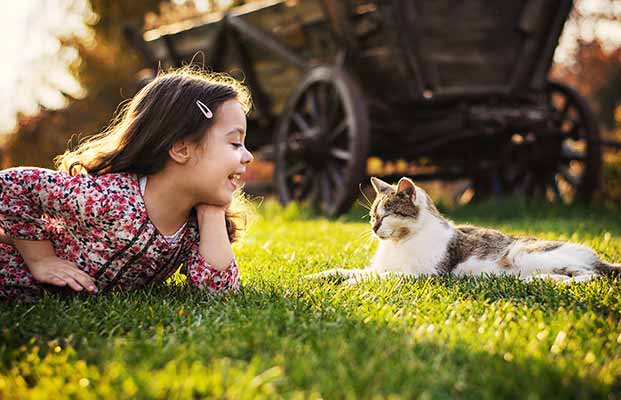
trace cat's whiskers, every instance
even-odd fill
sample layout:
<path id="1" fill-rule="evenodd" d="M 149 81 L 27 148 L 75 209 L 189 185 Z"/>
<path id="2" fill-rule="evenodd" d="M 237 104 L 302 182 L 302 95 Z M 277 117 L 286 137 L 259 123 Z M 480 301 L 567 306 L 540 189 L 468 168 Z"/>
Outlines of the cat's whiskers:
<path id="1" fill-rule="evenodd" d="M 358 236 L 363 237 L 367 237 L 367 238 L 371 236 L 372 234 L 372 232 L 368 230 L 363 232 Z"/>
<path id="2" fill-rule="evenodd" d="M 358 240 L 363 243 L 366 244 L 371 244 L 375 241 L 375 237 L 372 231 L 371 230 L 367 230 L 367 231 L 362 232 L 359 236 Z"/>
<path id="3" fill-rule="evenodd" d="M 364 208 L 368 208 L 366 209 L 370 210 L 372 206 L 372 203 L 366 195 L 362 189 L 362 185 L 360 183 L 359 185 L 359 190 L 362 195 L 366 201 L 367 203 L 367 207 Z"/>
<path id="4" fill-rule="evenodd" d="M 359 200 L 357 200 L 357 203 L 361 206 L 368 211 L 372 210 L 371 209 L 369 205 L 365 204 Z"/>

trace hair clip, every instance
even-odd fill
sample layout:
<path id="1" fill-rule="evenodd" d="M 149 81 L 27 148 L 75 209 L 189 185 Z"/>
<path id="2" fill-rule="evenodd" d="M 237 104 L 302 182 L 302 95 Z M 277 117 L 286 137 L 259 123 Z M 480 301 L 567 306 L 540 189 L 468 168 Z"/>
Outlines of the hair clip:
<path id="1" fill-rule="evenodd" d="M 204 103 L 199 100 L 196 100 L 196 104 L 200 110 L 204 115 L 207 119 L 211 119 L 213 117 L 213 113 L 212 112 Z"/>

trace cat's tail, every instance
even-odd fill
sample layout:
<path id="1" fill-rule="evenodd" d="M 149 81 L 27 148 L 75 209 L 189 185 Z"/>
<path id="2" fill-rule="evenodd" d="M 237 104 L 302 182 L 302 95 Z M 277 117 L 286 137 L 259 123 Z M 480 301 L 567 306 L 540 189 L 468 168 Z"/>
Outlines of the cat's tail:
<path id="1" fill-rule="evenodd" d="M 613 264 L 602 261 L 599 261 L 595 266 L 596 272 L 602 275 L 606 276 L 617 277 L 621 276 L 621 264 Z"/>

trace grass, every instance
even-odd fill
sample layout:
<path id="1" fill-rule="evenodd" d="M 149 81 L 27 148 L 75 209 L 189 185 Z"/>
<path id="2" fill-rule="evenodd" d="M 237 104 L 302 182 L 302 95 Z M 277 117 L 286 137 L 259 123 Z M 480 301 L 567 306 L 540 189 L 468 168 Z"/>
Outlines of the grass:
<path id="1" fill-rule="evenodd" d="M 269 202 L 261 207 L 260 216 L 236 251 L 242 274 L 242 291 L 236 296 L 213 297 L 192 291 L 174 282 L 141 292 L 90 299 L 47 297 L 37 304 L 0 304 L 0 398 L 241 398 L 411 398 L 426 399 L 459 398 L 484 399 L 513 398 L 544 399 L 552 398 L 621 399 L 621 279 L 601 279 L 584 284 L 563 286 L 548 282 L 525 283 L 511 278 L 455 279 L 444 277 L 370 282 L 351 287 L 324 281 L 303 281 L 302 275 L 335 267 L 365 267 L 375 247 L 360 209 L 337 221 L 315 219 L 294 207 L 282 211 Z M 501 228 L 512 233 L 575 241 L 591 245 L 607 260 L 621 262 L 621 218 L 618 211 L 596 208 L 531 206 L 515 202 L 464 207 L 448 213 L 453 220 Z"/>

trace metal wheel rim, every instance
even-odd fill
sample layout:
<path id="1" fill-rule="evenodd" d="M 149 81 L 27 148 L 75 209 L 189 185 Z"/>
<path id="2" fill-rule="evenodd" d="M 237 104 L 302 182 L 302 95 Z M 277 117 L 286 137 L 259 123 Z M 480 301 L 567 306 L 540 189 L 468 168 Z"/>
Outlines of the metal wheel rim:
<path id="1" fill-rule="evenodd" d="M 328 216 L 334 216 L 348 210 L 355 197 L 357 185 L 366 175 L 366 161 L 368 150 L 369 125 L 367 108 L 360 88 L 342 69 L 320 65 L 307 74 L 290 98 L 285 108 L 276 133 L 275 143 L 276 155 L 275 183 L 282 203 L 287 204 L 292 201 L 309 201 L 318 211 Z M 307 151 L 311 143 L 315 153 Z M 319 157 L 313 158 L 316 153 L 322 153 Z M 322 164 L 322 157 L 326 158 Z"/>

